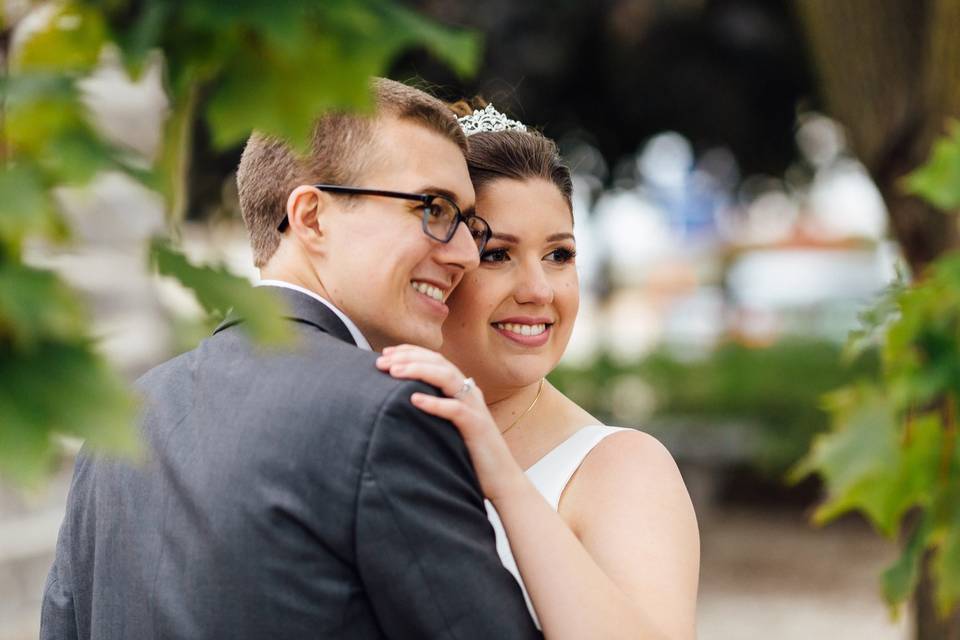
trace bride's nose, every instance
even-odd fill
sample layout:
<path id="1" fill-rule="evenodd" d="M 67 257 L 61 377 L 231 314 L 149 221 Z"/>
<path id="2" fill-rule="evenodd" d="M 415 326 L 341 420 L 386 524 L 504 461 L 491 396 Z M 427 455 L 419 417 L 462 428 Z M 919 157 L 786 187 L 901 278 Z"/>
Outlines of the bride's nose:
<path id="1" fill-rule="evenodd" d="M 530 304 L 543 305 L 549 304 L 553 301 L 554 291 L 541 265 L 537 264 L 528 266 L 519 271 L 514 296 L 516 301 L 521 304 L 526 303 Z"/>

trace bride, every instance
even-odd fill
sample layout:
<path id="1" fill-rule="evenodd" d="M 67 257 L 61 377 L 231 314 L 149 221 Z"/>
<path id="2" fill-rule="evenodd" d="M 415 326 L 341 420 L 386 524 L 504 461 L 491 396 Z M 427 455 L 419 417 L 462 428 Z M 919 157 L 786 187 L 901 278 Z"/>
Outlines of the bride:
<path id="1" fill-rule="evenodd" d="M 579 303 L 569 170 L 560 162 L 554 142 L 487 107 L 459 119 L 469 138 L 468 166 L 477 194 L 477 210 L 494 230 L 478 269 L 466 275 L 449 300 L 450 313 L 444 325 L 442 354 L 406 344 L 385 349 L 377 366 L 395 377 L 420 379 L 442 389 L 445 399 L 415 393 L 411 400 L 421 410 L 452 421 L 465 440 L 486 498 L 501 558 L 523 588 L 531 613 L 549 640 L 568 638 L 694 638 L 700 540 L 695 515 L 686 489 L 672 456 L 656 439 L 637 430 L 605 426 L 544 380 L 567 347 Z M 470 109 L 461 103 L 454 108 L 461 114 Z"/>

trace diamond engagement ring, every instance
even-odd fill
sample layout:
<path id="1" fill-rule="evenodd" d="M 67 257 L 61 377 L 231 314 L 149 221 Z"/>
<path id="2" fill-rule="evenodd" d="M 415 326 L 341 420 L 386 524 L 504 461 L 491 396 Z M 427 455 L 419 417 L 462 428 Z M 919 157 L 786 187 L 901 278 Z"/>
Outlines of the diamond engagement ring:
<path id="1" fill-rule="evenodd" d="M 468 377 L 464 379 L 461 389 L 452 396 L 456 399 L 461 399 L 472 391 L 475 387 L 475 383 L 472 377 Z"/>

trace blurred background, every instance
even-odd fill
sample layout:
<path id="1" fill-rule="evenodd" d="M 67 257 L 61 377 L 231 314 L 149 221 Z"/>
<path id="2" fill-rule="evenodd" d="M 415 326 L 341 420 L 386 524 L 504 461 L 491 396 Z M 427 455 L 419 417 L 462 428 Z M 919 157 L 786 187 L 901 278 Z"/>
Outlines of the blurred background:
<path id="1" fill-rule="evenodd" d="M 796 470 L 816 435 L 831 428 L 824 394 L 882 373 L 881 357 L 874 343 L 851 353 L 847 339 L 864 325 L 863 312 L 957 244 L 955 219 L 901 189 L 903 177 L 926 161 L 949 116 L 959 116 L 960 7 L 949 1 L 642 0 L 483 2 L 429 0 L 401 5 L 432 24 L 479 34 L 480 49 L 469 74 L 432 49 L 427 31 L 384 56 L 382 74 L 417 83 L 448 101 L 477 95 L 556 140 L 575 175 L 575 213 L 582 300 L 578 323 L 565 360 L 550 380 L 609 424 L 635 426 L 658 436 L 676 457 L 696 505 L 701 530 L 702 564 L 698 627 L 701 640 L 950 637 L 916 601 L 893 617 L 882 595 L 881 575 L 902 553 L 896 528 L 886 537 L 856 512 L 818 528 L 810 519 L 827 490 L 820 476 Z M 57 186 L 57 201 L 69 242 L 22 241 L 22 263 L 52 272 L 83 299 L 97 353 L 126 381 L 199 341 L 209 329 L 209 305 L 157 265 L 150 238 L 168 233 L 188 259 L 256 279 L 237 206 L 234 178 L 242 138 L 226 141 L 208 113 L 178 129 L 189 164 L 178 168 L 183 183 L 173 193 L 115 169 L 97 171 L 81 184 Z M 0 480 L 0 640 L 36 637 L 41 590 L 52 556 L 78 440 L 66 439 L 45 460 L 41 480 Z M 138 75 L 105 54 L 83 72 L 82 95 L 97 134 L 144 158 L 162 157 L 178 105 L 161 57 L 143 56 Z M 64 3 L 11 2 L 5 6 L 4 59 L 16 61 L 16 48 L 63 16 Z M 3 386 L 17 391 L 11 368 L 3 367 Z M 321 68 L 308 81 L 322 85 L 327 77 Z M 59 390 L 44 388 L 37 400 L 53 398 Z"/>

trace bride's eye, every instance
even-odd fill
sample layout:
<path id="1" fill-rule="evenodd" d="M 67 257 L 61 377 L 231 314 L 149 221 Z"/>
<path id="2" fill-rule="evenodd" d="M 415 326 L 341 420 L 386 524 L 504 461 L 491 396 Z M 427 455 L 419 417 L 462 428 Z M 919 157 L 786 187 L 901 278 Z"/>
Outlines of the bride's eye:
<path id="1" fill-rule="evenodd" d="M 494 263 L 501 262 L 505 262 L 509 260 L 509 255 L 506 248 L 498 248 L 494 249 L 487 249 L 481 256 L 481 262 Z"/>
<path id="2" fill-rule="evenodd" d="M 576 256 L 576 251 L 572 249 L 564 247 L 560 247 L 549 253 L 545 258 L 559 264 L 564 264 L 573 262 Z"/>

